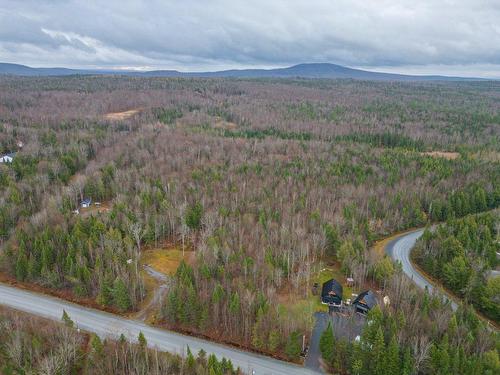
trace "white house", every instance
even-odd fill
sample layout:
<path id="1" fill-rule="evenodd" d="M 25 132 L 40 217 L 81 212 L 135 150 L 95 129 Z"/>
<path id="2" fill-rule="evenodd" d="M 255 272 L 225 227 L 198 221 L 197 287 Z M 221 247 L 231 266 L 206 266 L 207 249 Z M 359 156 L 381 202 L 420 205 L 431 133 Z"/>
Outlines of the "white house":
<path id="1" fill-rule="evenodd" d="M 7 154 L 0 156 L 0 163 L 11 163 L 13 161 L 15 154 L 16 153 L 11 153 Z"/>
<path id="2" fill-rule="evenodd" d="M 90 207 L 91 203 L 91 199 L 90 198 L 86 198 L 81 201 L 81 206 L 82 208 L 86 208 Z"/>

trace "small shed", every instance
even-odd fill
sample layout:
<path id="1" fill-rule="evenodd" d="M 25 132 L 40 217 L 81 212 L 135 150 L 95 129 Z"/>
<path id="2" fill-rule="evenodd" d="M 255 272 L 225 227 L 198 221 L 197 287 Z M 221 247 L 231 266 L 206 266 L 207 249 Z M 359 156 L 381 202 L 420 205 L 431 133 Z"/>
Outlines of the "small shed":
<path id="1" fill-rule="evenodd" d="M 332 306 L 340 306 L 342 302 L 342 297 L 343 289 L 341 284 L 334 279 L 330 279 L 323 284 L 322 288 L 321 299 L 322 303 Z"/>
<path id="2" fill-rule="evenodd" d="M 86 198 L 81 201 L 81 206 L 82 208 L 86 208 L 90 207 L 91 203 L 91 199 L 90 198 Z"/>
<path id="3" fill-rule="evenodd" d="M 369 312 L 374 306 L 378 304 L 378 302 L 376 296 L 374 292 L 370 290 L 360 293 L 357 297 L 353 302 L 353 305 L 355 309 L 355 311 L 361 313 L 365 314 Z"/>

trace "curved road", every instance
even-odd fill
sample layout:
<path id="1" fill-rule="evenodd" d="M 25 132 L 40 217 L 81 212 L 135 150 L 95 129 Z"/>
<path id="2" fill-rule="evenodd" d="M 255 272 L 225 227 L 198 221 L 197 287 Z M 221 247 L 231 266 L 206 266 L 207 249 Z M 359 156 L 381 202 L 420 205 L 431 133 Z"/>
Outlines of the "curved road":
<path id="1" fill-rule="evenodd" d="M 436 288 L 421 274 L 418 271 L 413 265 L 410 260 L 410 253 L 416 242 L 424 232 L 424 229 L 420 229 L 402 235 L 388 243 L 385 249 L 386 252 L 393 260 L 401 263 L 403 272 L 419 287 L 423 289 L 427 288 L 429 292 L 433 292 Z M 454 311 L 459 306 L 443 292 L 440 290 L 436 290 L 442 294 L 445 299 L 450 301 L 451 306 Z"/>
<path id="2" fill-rule="evenodd" d="M 102 337 L 118 338 L 123 333 L 130 341 L 137 341 L 138 334 L 142 331 L 146 338 L 149 346 L 158 348 L 160 350 L 183 355 L 188 345 L 194 354 L 203 349 L 209 354 L 213 353 L 220 359 L 224 357 L 231 360 L 234 366 L 240 367 L 242 371 L 250 374 L 301 375 L 317 374 L 317 372 L 299 366 L 241 350 L 218 344 L 197 338 L 179 334 L 149 326 L 144 323 L 75 304 L 57 298 L 20 289 L 0 283 L 0 304 L 22 311 L 46 318 L 60 321 L 64 309 L 79 328 L 97 334 Z"/>

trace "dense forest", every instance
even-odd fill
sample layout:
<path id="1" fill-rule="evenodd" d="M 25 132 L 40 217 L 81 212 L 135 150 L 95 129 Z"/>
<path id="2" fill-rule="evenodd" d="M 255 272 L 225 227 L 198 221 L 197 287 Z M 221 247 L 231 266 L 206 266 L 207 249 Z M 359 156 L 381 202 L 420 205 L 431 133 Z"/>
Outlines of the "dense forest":
<path id="1" fill-rule="evenodd" d="M 452 292 L 472 304 L 489 318 L 500 323 L 500 276 L 490 277 L 490 271 L 496 269 L 499 262 L 497 253 L 500 253 L 500 212 L 496 211 L 483 214 L 468 216 L 464 218 L 448 220 L 446 224 L 440 225 L 434 230 L 427 230 L 419 241 L 412 255 L 417 263 L 429 274 L 442 282 Z"/>
<path id="2" fill-rule="evenodd" d="M 358 289 L 369 279 L 397 295 L 402 280 L 390 261 L 373 256 L 369 249 L 375 240 L 398 231 L 489 210 L 500 206 L 499 128 L 500 86 L 496 82 L 468 83 L 406 83 L 317 80 L 248 80 L 106 77 L 24 78 L 0 77 L 0 154 L 16 151 L 13 163 L 0 163 L 0 266 L 3 276 L 54 291 L 60 291 L 119 312 L 137 311 L 147 296 L 140 258 L 146 248 L 156 248 L 168 241 L 196 256 L 180 263 L 157 317 L 157 324 L 218 339 L 296 360 L 301 352 L 302 334 L 308 336 L 313 323 L 312 316 L 288 301 L 310 298 L 311 280 L 325 264 L 338 263 L 346 276 L 352 276 Z M 388 346 L 398 331 L 397 352 L 409 354 L 412 372 L 424 372 L 422 363 L 431 361 L 430 345 L 440 345 L 448 325 L 427 333 L 434 314 L 447 314 L 429 298 L 429 312 L 395 323 L 393 313 L 383 312 L 379 325 Z M 426 297 L 414 296 L 407 312 L 415 316 Z M 75 213 L 84 197 L 103 206 Z M 113 113 L 136 110 L 133 116 L 117 119 Z M 489 340 L 478 355 L 495 350 Z M 412 339 L 430 346 L 423 353 Z M 471 341 L 485 334 L 478 328 Z M 406 332 L 413 332 L 413 338 L 403 337 Z M 356 372 L 346 365 L 342 371 Z"/>
<path id="3" fill-rule="evenodd" d="M 104 375 L 109 374 L 133 374 L 140 375 L 153 374 L 204 375 L 238 375 L 240 371 L 234 368 L 230 361 L 224 358 L 220 360 L 203 352 L 192 354 L 190 350 L 186 358 L 154 350 L 148 348 L 144 336 L 139 335 L 137 343 L 133 344 L 121 337 L 119 341 L 103 340 L 97 336 L 81 333 L 74 328 L 70 317 L 65 315 L 61 323 L 31 317 L 12 310 L 0 309 L 0 334 L 2 338 L 0 342 L 0 373 L 4 375 L 25 374 L 39 374 L 43 375 L 64 374 Z"/>

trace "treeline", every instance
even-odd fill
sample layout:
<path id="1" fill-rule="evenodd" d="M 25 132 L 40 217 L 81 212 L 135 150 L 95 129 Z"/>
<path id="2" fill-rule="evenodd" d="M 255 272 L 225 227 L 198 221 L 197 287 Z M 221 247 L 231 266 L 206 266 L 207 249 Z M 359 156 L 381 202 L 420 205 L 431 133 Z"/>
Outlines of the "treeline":
<path id="1" fill-rule="evenodd" d="M 330 371 L 337 374 L 368 375 L 436 375 L 452 375 L 456 374 L 471 375 L 492 375 L 500 372 L 500 360 L 498 350 L 499 341 L 496 334 L 487 330 L 469 307 L 461 308 L 454 314 L 448 305 L 443 304 L 441 298 L 417 291 L 413 285 L 409 285 L 397 276 L 391 282 L 387 291 L 391 297 L 391 307 L 381 309 L 377 306 L 369 312 L 367 322 L 359 339 L 350 343 L 336 336 L 330 324 L 320 338 L 320 349 L 324 360 Z"/>
<path id="2" fill-rule="evenodd" d="M 496 269 L 499 262 L 497 255 L 500 250 L 499 238 L 500 214 L 496 211 L 488 213 L 468 216 L 464 218 L 449 220 L 446 224 L 440 225 L 434 230 L 426 230 L 413 251 L 411 256 L 425 271 L 442 282 L 446 287 L 482 312 L 489 318 L 500 323 L 500 305 L 498 300 L 500 296 L 500 277 L 489 277 L 490 271 Z"/>
<path id="3" fill-rule="evenodd" d="M 144 336 L 140 334 L 137 343 L 133 344 L 127 341 L 122 334 L 118 341 L 104 340 L 95 335 L 82 334 L 72 327 L 71 317 L 65 316 L 65 325 L 2 309 L 0 313 L 0 373 L 5 375 L 24 374 L 73 374 L 73 373 L 98 375 L 113 374 L 149 374 L 154 373 L 186 375 L 234 375 L 241 374 L 240 370 L 235 368 L 230 361 L 224 358 L 219 360 L 213 355 L 208 355 L 202 350 L 194 355 L 188 348 L 186 357 L 150 349 Z"/>

